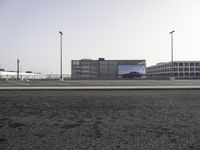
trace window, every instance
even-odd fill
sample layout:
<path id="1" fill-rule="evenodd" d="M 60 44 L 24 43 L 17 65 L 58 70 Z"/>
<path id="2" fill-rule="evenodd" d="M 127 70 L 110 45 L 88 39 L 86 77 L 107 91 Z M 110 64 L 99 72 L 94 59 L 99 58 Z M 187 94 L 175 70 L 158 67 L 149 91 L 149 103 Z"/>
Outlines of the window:
<path id="1" fill-rule="evenodd" d="M 190 63 L 190 66 L 194 66 L 194 63 Z"/>
<path id="2" fill-rule="evenodd" d="M 184 71 L 189 71 L 189 68 L 184 68 Z"/>
<path id="3" fill-rule="evenodd" d="M 183 73 L 180 73 L 179 76 L 183 76 Z"/>
<path id="4" fill-rule="evenodd" d="M 191 73 L 190 76 L 194 76 L 194 73 Z"/>
<path id="5" fill-rule="evenodd" d="M 189 73 L 185 73 L 185 76 L 189 76 Z"/>
<path id="6" fill-rule="evenodd" d="M 200 71 L 200 68 L 196 68 L 196 71 Z"/>
<path id="7" fill-rule="evenodd" d="M 178 66 L 178 64 L 176 63 L 172 64 L 175 66 Z"/>
<path id="8" fill-rule="evenodd" d="M 196 73 L 196 76 L 200 76 L 200 73 Z"/>
<path id="9" fill-rule="evenodd" d="M 189 66 L 189 63 L 185 63 L 185 66 Z"/>
<path id="10" fill-rule="evenodd" d="M 178 73 L 174 73 L 174 76 L 178 76 Z"/>

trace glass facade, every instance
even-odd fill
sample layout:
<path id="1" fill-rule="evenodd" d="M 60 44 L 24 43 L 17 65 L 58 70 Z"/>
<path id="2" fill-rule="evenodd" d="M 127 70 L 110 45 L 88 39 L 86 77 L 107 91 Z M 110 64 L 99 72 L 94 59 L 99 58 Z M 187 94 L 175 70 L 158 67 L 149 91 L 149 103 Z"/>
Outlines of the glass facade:
<path id="1" fill-rule="evenodd" d="M 71 64 L 72 72 L 72 79 L 104 79 L 102 80 L 111 79 L 117 79 L 119 78 L 118 73 L 118 65 L 132 65 L 143 64 L 145 67 L 145 74 L 146 72 L 146 61 L 144 60 L 107 60 L 100 58 L 102 59 L 96 60 L 86 59 L 76 60 L 72 60 Z"/>

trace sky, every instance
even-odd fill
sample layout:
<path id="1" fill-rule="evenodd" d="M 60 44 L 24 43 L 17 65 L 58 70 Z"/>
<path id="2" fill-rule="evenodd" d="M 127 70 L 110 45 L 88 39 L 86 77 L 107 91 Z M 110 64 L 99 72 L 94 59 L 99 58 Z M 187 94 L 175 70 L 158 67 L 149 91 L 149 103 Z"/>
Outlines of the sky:
<path id="1" fill-rule="evenodd" d="M 63 74 L 71 74 L 71 60 L 76 59 L 88 58 L 95 59 L 102 57 L 106 59 L 145 59 L 148 67 L 160 62 L 171 61 L 170 31 L 175 30 L 174 37 L 174 60 L 200 60 L 200 0 L 0 0 L 0 67 L 9 70 L 16 70 L 16 65 L 17 59 L 20 59 L 20 67 L 21 71 L 31 71 L 52 74 L 60 72 L 60 39 L 59 31 L 63 31 Z"/>

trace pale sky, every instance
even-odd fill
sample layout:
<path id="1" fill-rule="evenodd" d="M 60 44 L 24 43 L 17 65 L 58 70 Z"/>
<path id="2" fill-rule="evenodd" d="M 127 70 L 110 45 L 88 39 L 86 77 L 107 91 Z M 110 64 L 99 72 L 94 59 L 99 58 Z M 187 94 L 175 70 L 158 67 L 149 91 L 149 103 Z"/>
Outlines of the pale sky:
<path id="1" fill-rule="evenodd" d="M 21 64 L 21 70 L 24 71 L 28 70 L 45 73 L 59 73 L 60 63 L 59 31 L 63 31 L 63 73 L 71 73 L 71 60 L 85 58 L 97 59 L 100 57 L 107 59 L 146 59 L 147 66 L 153 65 L 159 62 L 170 61 L 171 52 L 169 31 L 175 30 L 174 37 L 174 60 L 200 60 L 200 0 L 0 0 L 0 67 L 9 70 L 16 70 L 16 62 L 19 57 Z"/>

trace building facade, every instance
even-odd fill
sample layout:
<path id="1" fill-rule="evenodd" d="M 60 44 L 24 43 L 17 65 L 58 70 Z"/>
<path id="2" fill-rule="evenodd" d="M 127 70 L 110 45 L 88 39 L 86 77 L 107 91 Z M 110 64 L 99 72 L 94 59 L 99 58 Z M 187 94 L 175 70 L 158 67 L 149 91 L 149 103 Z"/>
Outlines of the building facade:
<path id="1" fill-rule="evenodd" d="M 102 80 L 110 79 L 129 78 L 138 77 L 142 77 L 144 73 L 145 75 L 146 73 L 146 61 L 144 60 L 106 60 L 103 58 L 99 58 L 98 60 L 86 59 L 76 60 L 72 60 L 71 63 L 71 67 L 72 79 L 104 79 Z"/>
<path id="2" fill-rule="evenodd" d="M 173 67 L 171 62 L 167 62 L 159 63 L 153 66 L 147 67 L 147 78 L 159 78 L 163 79 L 167 78 L 172 77 L 179 79 L 196 79 L 200 78 L 200 61 L 173 61 Z"/>

